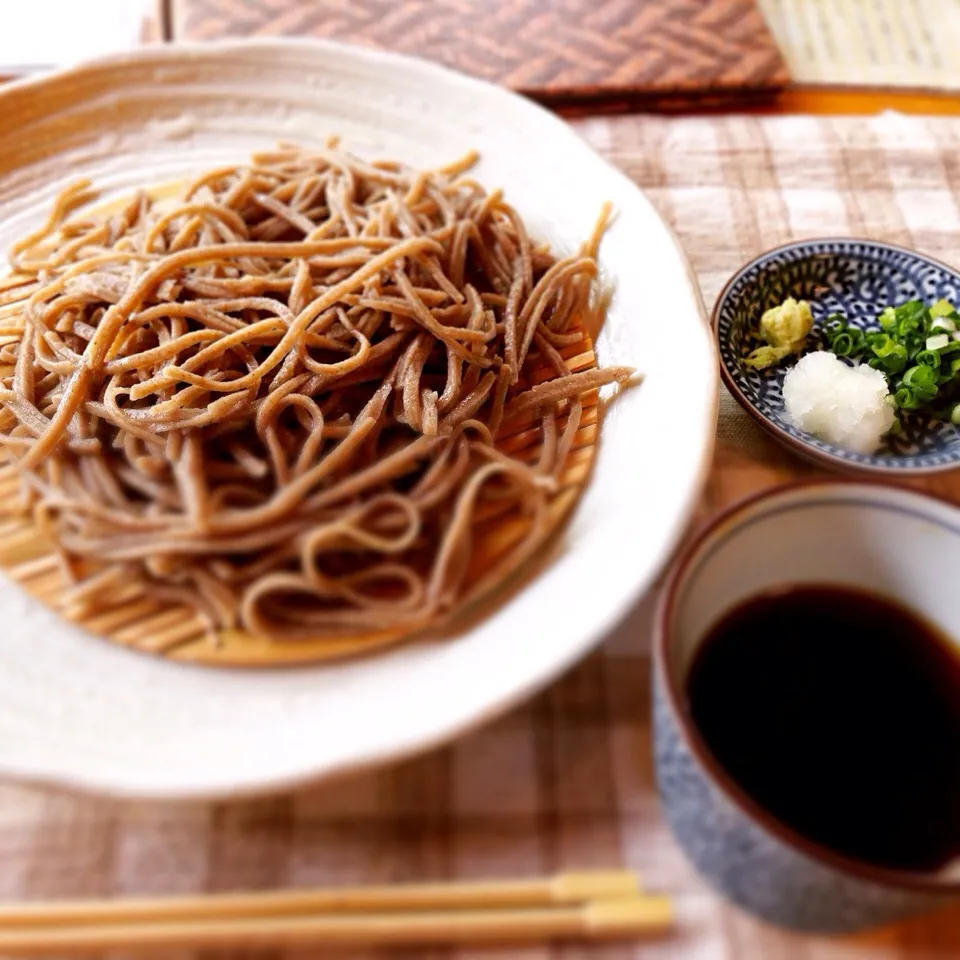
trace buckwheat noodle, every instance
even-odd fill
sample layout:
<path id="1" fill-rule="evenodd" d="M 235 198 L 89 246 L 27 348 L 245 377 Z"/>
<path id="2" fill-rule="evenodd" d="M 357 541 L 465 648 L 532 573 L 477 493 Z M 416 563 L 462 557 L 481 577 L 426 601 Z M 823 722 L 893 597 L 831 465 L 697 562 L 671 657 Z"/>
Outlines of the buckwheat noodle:
<path id="1" fill-rule="evenodd" d="M 19 474 L 27 508 L 58 548 L 72 608 L 104 606 L 121 585 L 141 584 L 149 595 L 196 608 L 214 629 L 234 626 L 277 639 L 384 629 L 412 631 L 437 621 L 512 569 L 523 543 L 473 579 L 467 576 L 480 531 L 518 515 L 531 525 L 525 543 L 540 539 L 579 425 L 584 393 L 631 376 L 623 367 L 570 372 L 561 351 L 598 328 L 603 308 L 595 289 L 601 223 L 578 255 L 559 259 L 528 237 L 523 222 L 498 192 L 488 193 L 466 174 L 475 157 L 426 173 L 391 162 L 368 163 L 341 152 L 332 140 L 325 149 L 307 152 L 288 145 L 252 157 L 249 165 L 211 170 L 174 199 L 139 194 L 111 215 L 76 212 L 94 196 L 85 181 L 63 192 L 44 227 L 12 248 L 13 268 L 37 283 L 24 304 L 15 340 L 0 349 L 0 361 L 14 369 L 0 380 L 0 438 Z M 508 455 L 496 443 L 506 424 L 526 420 L 539 437 L 540 453 L 531 461 Z"/>

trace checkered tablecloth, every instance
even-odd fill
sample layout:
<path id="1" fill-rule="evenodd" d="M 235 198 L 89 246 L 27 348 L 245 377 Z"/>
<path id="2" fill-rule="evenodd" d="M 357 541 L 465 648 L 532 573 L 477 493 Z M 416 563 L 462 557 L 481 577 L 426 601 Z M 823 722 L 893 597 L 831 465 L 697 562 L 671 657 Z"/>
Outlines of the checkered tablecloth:
<path id="1" fill-rule="evenodd" d="M 675 893 L 683 919 L 674 937 L 642 945 L 540 947 L 500 954 L 527 960 L 558 958 L 673 960 L 804 960 L 957 956 L 960 952 L 960 917 L 943 914 L 843 944 L 775 932 L 725 906 L 698 881 L 675 848 L 660 816 L 652 777 L 648 718 L 649 632 L 653 600 L 648 596 L 602 647 L 530 703 L 445 749 L 347 781 L 257 802 L 156 806 L 120 804 L 16 785 L 0 786 L 0 898 L 94 896 L 534 874 L 575 867 L 629 865 L 641 870 L 649 886 Z M 581 121 L 580 132 L 644 189 L 686 247 L 709 306 L 729 274 L 748 258 L 786 240 L 829 234 L 863 235 L 910 245 L 949 262 L 960 263 L 960 120 L 884 116 L 874 118 L 742 117 L 670 119 L 639 116 Z M 702 515 L 766 485 L 811 471 L 765 439 L 727 395 L 722 397 L 715 469 L 702 505 Z M 403 956 L 479 960 L 493 951 L 407 951 Z M 960 500 L 960 479 L 941 478 L 926 485 Z"/>

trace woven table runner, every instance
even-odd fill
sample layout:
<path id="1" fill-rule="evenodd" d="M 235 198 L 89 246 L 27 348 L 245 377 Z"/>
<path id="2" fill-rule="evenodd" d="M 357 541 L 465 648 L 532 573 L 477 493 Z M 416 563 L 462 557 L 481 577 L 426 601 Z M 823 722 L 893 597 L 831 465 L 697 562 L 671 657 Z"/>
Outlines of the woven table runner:
<path id="1" fill-rule="evenodd" d="M 277 0 L 170 0 L 174 39 L 203 40 L 234 36 L 317 36 L 420 56 L 554 103 L 627 101 L 648 103 L 667 100 L 689 103 L 708 96 L 713 102 L 773 93 L 788 81 L 784 60 L 754 0 L 471 0 Z"/>

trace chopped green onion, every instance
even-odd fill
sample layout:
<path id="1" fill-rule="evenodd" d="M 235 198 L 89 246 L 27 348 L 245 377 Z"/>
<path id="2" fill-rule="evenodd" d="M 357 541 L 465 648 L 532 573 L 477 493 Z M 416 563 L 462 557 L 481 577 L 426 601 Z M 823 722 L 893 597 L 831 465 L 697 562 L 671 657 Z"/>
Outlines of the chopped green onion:
<path id="1" fill-rule="evenodd" d="M 941 363 L 941 354 L 935 349 L 930 349 L 919 352 L 914 359 L 917 364 L 929 367 L 935 370 L 939 370 Z"/>
<path id="2" fill-rule="evenodd" d="M 828 336 L 834 335 L 847 329 L 847 324 L 843 316 L 835 313 L 829 316 L 824 323 L 823 328 L 824 333 Z"/>
<path id="3" fill-rule="evenodd" d="M 917 319 L 922 319 L 923 315 L 928 312 L 922 301 L 918 300 L 911 300 L 895 308 L 895 313 L 899 321 Z"/>
<path id="4" fill-rule="evenodd" d="M 878 316 L 878 321 L 881 327 L 884 331 L 891 332 L 896 326 L 897 317 L 894 308 L 889 306 Z"/>
<path id="5" fill-rule="evenodd" d="M 906 387 L 900 387 L 894 395 L 895 404 L 898 408 L 903 409 L 911 410 L 916 408 L 913 391 Z"/>
<path id="6" fill-rule="evenodd" d="M 842 315 L 833 314 L 820 324 L 820 331 L 827 348 L 840 357 L 865 363 L 884 374 L 890 389 L 888 401 L 894 408 L 907 411 L 922 411 L 928 415 L 960 425 L 960 315 L 954 305 L 943 299 L 928 307 L 920 300 L 912 300 L 895 307 L 889 306 L 880 313 L 873 324 L 850 324 Z"/>
<path id="7" fill-rule="evenodd" d="M 909 346 L 913 346 L 925 342 L 925 332 L 921 322 L 911 318 L 900 322 L 897 328 L 896 335 L 905 343 Z"/>
<path id="8" fill-rule="evenodd" d="M 867 335 L 867 344 L 874 354 L 877 362 L 871 361 L 871 365 L 890 373 L 899 373 L 905 368 L 908 357 L 908 353 L 906 347 L 896 342 L 887 333 L 873 333 Z"/>
<path id="9" fill-rule="evenodd" d="M 831 341 L 831 350 L 836 356 L 843 357 L 848 357 L 855 353 L 855 340 L 849 331 L 844 331 L 837 334 Z"/>
<path id="10" fill-rule="evenodd" d="M 911 392 L 915 401 L 918 406 L 930 401 L 936 396 L 939 384 L 936 371 L 925 365 L 918 365 L 906 370 L 901 382 L 903 387 L 908 388 Z"/>

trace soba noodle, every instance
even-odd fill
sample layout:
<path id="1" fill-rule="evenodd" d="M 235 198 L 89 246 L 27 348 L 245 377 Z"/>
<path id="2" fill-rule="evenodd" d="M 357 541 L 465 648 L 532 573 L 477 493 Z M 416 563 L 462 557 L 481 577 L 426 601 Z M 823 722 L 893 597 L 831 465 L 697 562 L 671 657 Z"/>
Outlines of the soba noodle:
<path id="1" fill-rule="evenodd" d="M 0 350 L 10 372 L 0 380 L 0 439 L 19 473 L 27 507 L 62 557 L 73 606 L 104 604 L 119 584 L 142 583 L 150 595 L 195 607 L 214 628 L 237 627 L 281 639 L 381 629 L 416 630 L 441 618 L 505 572 L 510 556 L 472 580 L 467 575 L 478 526 L 518 515 L 530 520 L 530 540 L 539 537 L 579 426 L 584 393 L 631 376 L 625 367 L 570 373 L 561 351 L 600 324 L 596 254 L 603 223 L 577 256 L 559 259 L 528 237 L 521 219 L 498 192 L 487 193 L 466 174 L 474 158 L 428 173 L 389 162 L 369 163 L 340 152 L 334 143 L 309 153 L 288 145 L 253 157 L 249 166 L 213 169 L 169 200 L 140 193 L 112 214 L 76 213 L 92 196 L 85 182 L 63 192 L 44 227 L 12 248 L 13 268 L 37 283 L 23 307 L 15 340 Z M 540 456 L 531 464 L 498 449 L 498 433 L 524 417 L 540 434 Z"/>

